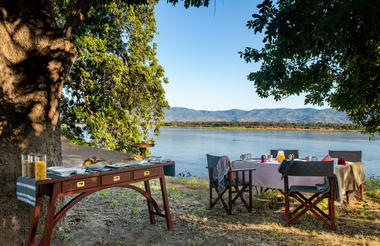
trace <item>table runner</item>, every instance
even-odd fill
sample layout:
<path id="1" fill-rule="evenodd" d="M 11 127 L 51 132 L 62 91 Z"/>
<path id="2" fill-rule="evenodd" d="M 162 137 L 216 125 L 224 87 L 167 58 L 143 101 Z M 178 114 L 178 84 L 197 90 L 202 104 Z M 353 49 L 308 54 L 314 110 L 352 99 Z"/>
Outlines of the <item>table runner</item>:
<path id="1" fill-rule="evenodd" d="M 21 176 L 17 178 L 16 189 L 16 191 L 17 199 L 26 203 L 34 207 L 35 206 L 36 194 L 36 179 L 27 177 L 23 177 Z"/>

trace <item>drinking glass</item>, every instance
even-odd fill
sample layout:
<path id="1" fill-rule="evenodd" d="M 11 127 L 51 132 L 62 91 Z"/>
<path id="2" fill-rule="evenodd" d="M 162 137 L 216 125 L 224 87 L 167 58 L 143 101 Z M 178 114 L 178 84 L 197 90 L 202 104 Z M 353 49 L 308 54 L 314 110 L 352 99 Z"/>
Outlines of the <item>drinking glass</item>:
<path id="1" fill-rule="evenodd" d="M 28 169 L 28 175 L 26 175 L 30 178 L 34 178 L 35 176 L 35 162 L 34 164 L 35 159 L 35 155 L 33 153 L 29 153 L 28 156 L 28 166 L 27 171 Z"/>
<path id="2" fill-rule="evenodd" d="M 21 176 L 28 177 L 29 158 L 29 154 L 27 153 L 22 153 L 21 156 L 22 172 Z"/>
<path id="3" fill-rule="evenodd" d="M 251 153 L 247 153 L 246 157 L 247 159 L 251 159 L 252 158 L 252 154 Z"/>
<path id="4" fill-rule="evenodd" d="M 46 154 L 36 154 L 35 159 L 35 176 L 36 180 L 42 180 L 46 179 Z"/>

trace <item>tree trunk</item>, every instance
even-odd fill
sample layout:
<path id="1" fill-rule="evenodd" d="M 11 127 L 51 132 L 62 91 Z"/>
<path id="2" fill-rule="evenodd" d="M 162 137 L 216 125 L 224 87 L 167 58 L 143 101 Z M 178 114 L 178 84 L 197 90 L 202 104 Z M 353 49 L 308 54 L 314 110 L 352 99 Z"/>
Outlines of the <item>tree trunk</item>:
<path id="1" fill-rule="evenodd" d="M 29 231 L 32 207 L 16 199 L 16 178 L 21 175 L 21 152 L 47 153 L 48 166 L 61 164 L 61 151 L 60 130 L 58 125 L 59 115 L 59 100 L 64 82 L 68 72 L 76 57 L 75 47 L 71 41 L 66 38 L 57 26 L 52 14 L 52 1 L 46 0 L 18 0 L 4 1 L 0 0 L 0 153 L 0 245 L 25 245 Z"/>

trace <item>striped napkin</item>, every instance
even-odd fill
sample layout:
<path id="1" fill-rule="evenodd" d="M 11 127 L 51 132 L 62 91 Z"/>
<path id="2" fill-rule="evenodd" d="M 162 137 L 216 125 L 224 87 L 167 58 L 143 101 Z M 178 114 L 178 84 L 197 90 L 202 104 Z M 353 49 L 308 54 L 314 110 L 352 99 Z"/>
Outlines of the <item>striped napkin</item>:
<path id="1" fill-rule="evenodd" d="M 222 156 L 219 160 L 217 164 L 218 178 L 218 194 L 222 194 L 225 189 L 225 177 L 227 174 L 230 168 L 230 161 L 228 157 L 226 156 Z"/>
<path id="2" fill-rule="evenodd" d="M 34 207 L 35 206 L 36 194 L 36 179 L 27 177 L 20 176 L 17 178 L 16 189 L 17 199 L 26 203 Z"/>

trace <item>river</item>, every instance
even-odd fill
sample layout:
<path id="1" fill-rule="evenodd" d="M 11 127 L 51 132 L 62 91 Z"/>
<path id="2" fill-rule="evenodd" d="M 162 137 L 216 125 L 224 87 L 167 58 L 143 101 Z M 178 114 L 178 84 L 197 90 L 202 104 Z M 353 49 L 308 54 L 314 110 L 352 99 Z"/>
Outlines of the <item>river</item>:
<path id="1" fill-rule="evenodd" d="M 209 175 L 206 168 L 206 154 L 221 155 L 225 155 L 229 156 L 230 160 L 237 160 L 242 153 L 252 153 L 252 157 L 259 157 L 263 154 L 268 155 L 271 149 L 299 149 L 299 156 L 303 157 L 308 155 L 315 156 L 320 160 L 328 154 L 328 150 L 361 150 L 365 169 L 366 176 L 380 176 L 380 138 L 378 137 L 373 141 L 368 141 L 368 136 L 355 132 L 332 132 L 310 131 L 293 131 L 259 130 L 221 129 L 167 128 L 161 128 L 161 135 L 155 137 L 157 144 L 150 149 L 152 155 L 159 156 L 176 161 L 176 174 L 183 173 L 189 173 L 194 176 L 199 177 L 205 177 Z"/>

